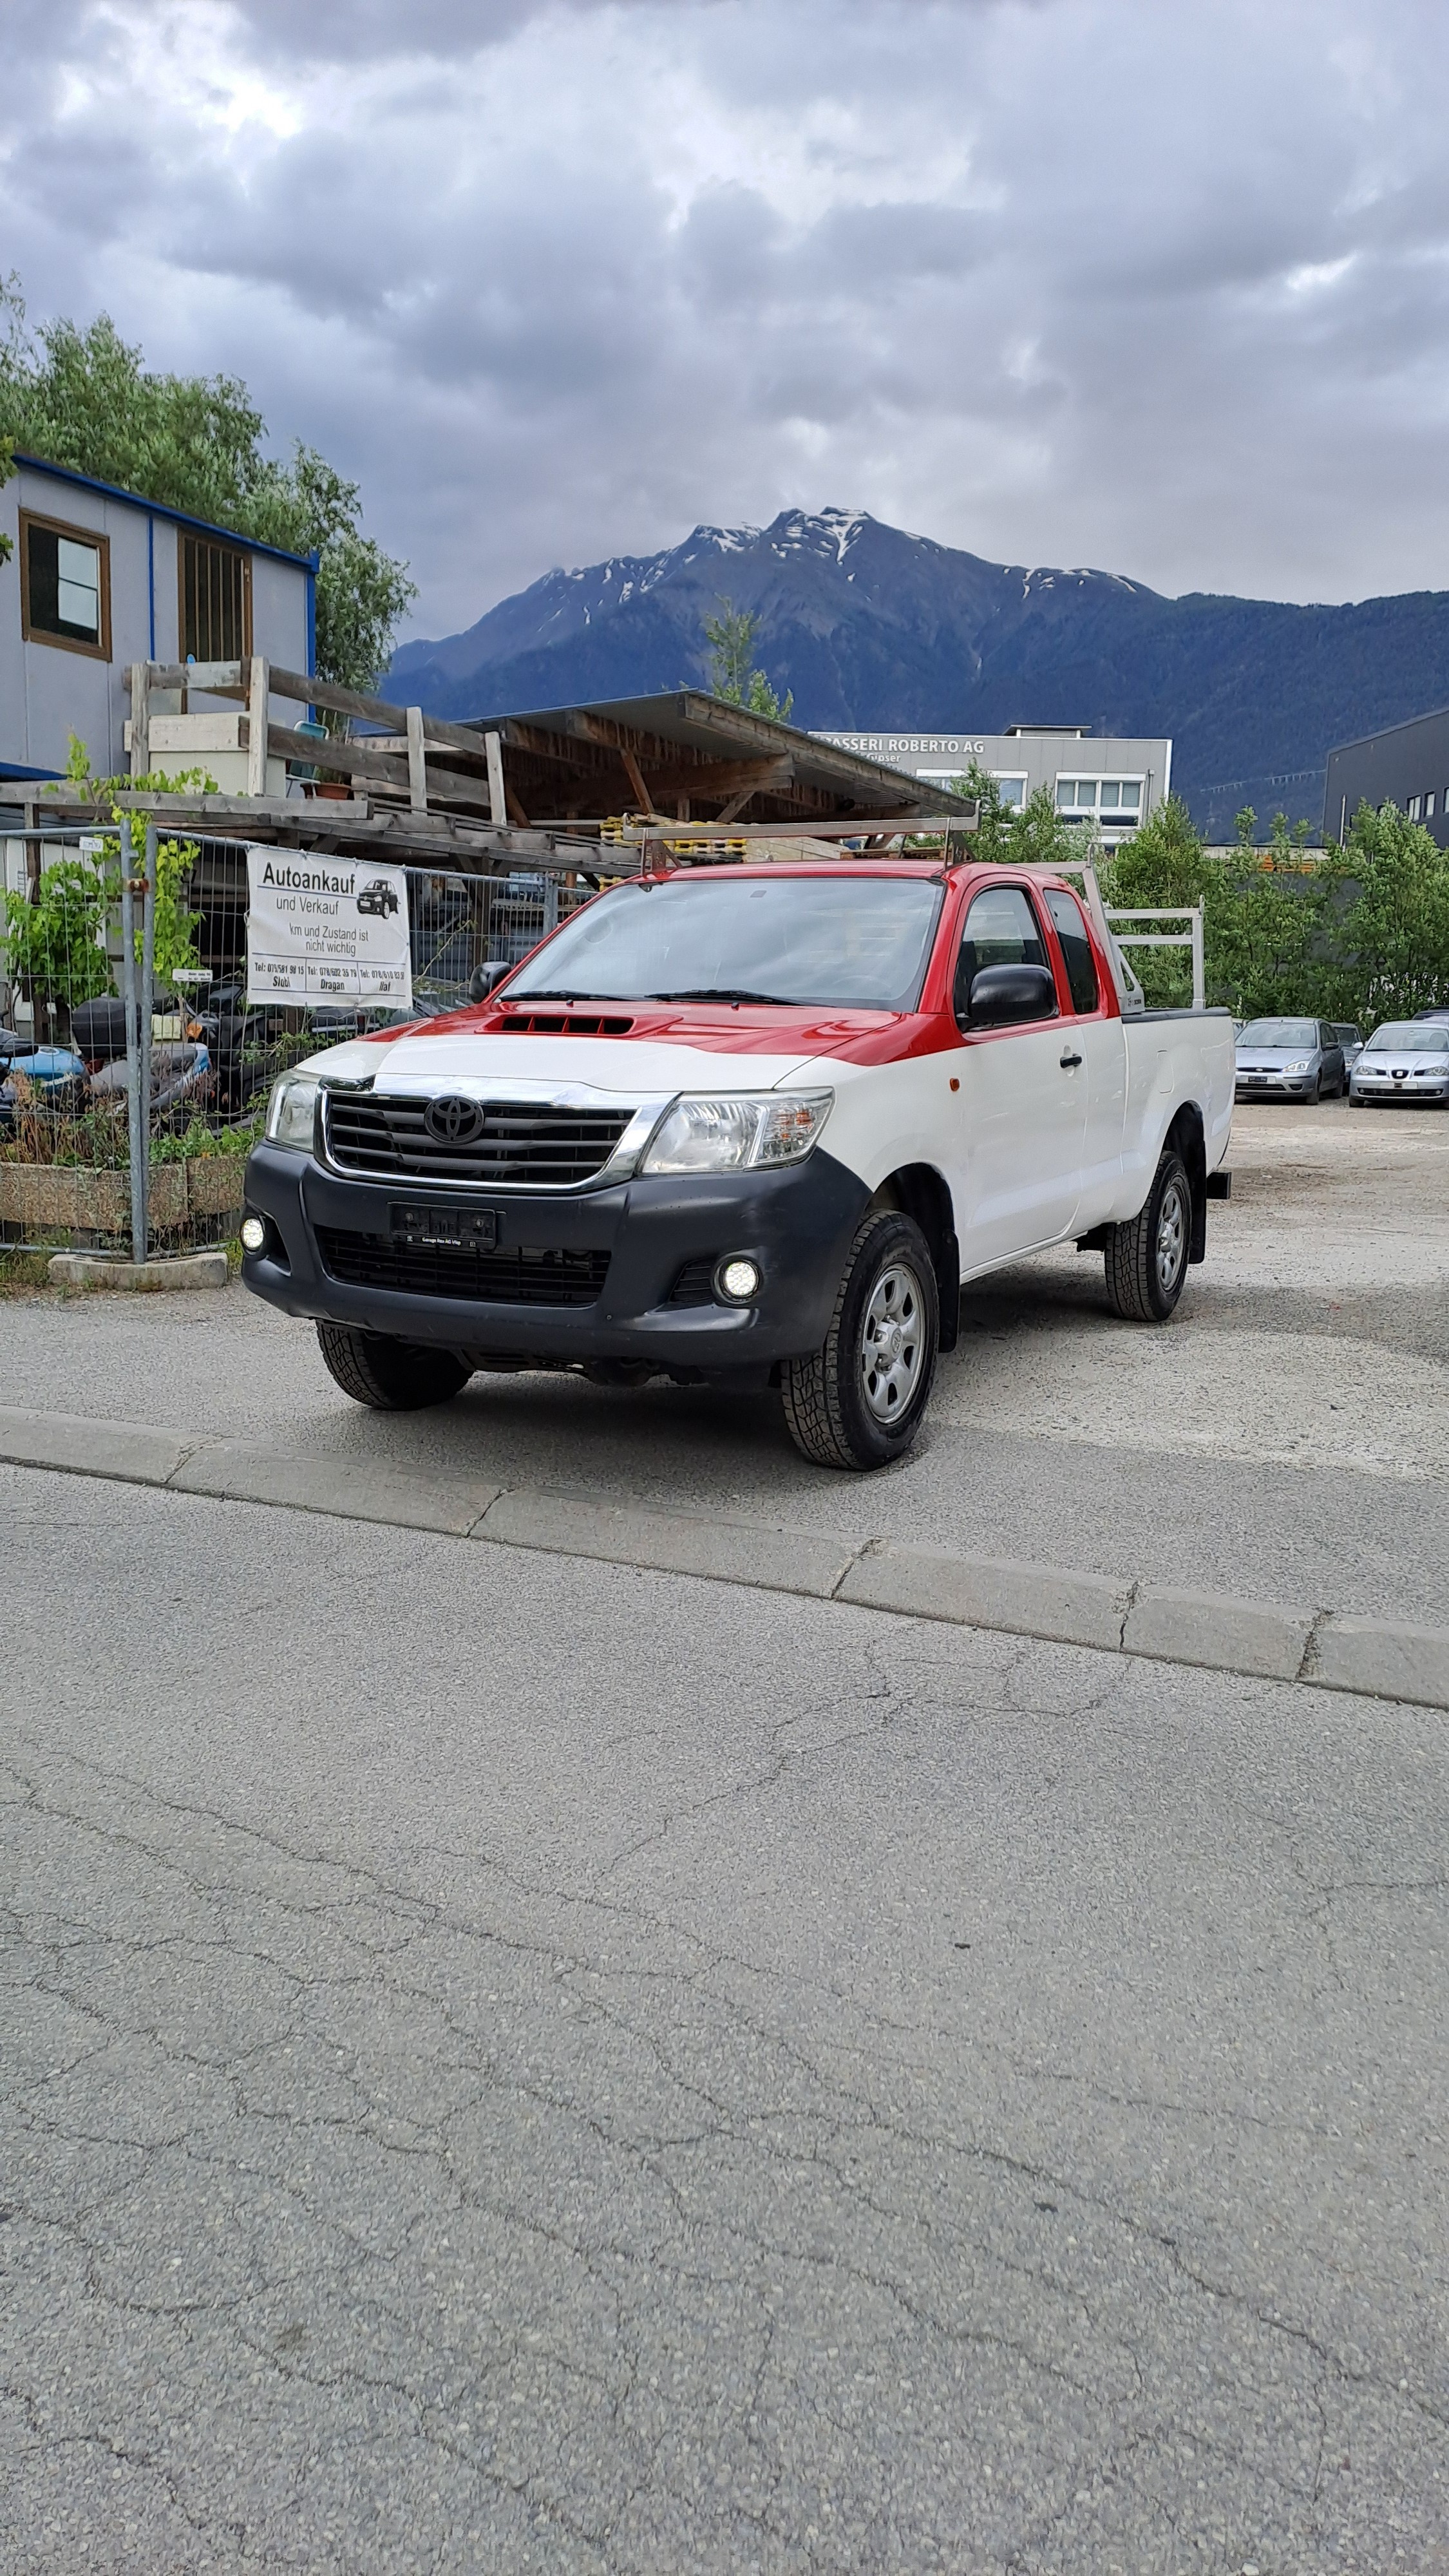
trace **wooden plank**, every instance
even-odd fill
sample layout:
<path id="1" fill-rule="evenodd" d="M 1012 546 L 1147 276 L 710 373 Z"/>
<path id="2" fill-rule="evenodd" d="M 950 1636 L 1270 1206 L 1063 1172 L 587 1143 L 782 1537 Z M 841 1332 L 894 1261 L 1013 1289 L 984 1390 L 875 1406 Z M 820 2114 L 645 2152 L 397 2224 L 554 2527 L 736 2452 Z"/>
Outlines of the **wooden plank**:
<path id="1" fill-rule="evenodd" d="M 273 693 L 290 698 L 297 697 L 333 711 L 376 723 L 397 734 L 406 736 L 408 709 L 328 681 L 273 666 L 272 679 Z M 481 738 L 479 730 L 424 716 L 428 740 L 465 752 L 475 759 L 481 755 Z"/>
<path id="2" fill-rule="evenodd" d="M 497 731 L 489 731 L 484 735 L 491 818 L 496 825 L 507 821 L 507 806 L 502 757 L 502 748 Z"/>
<path id="3" fill-rule="evenodd" d="M 402 797 L 411 795 L 408 764 L 393 754 L 382 752 L 369 742 L 338 737 L 321 744 L 275 723 L 267 731 L 271 755 L 340 772 L 347 776 L 374 779 Z M 486 791 L 479 779 L 436 768 L 429 773 L 428 784 L 430 799 L 443 798 L 479 807 L 486 802 Z"/>
<path id="4" fill-rule="evenodd" d="M 418 707 L 408 707 L 407 712 L 406 740 L 410 806 L 414 812 L 426 813 L 428 806 L 428 788 L 422 712 Z"/>
<path id="5" fill-rule="evenodd" d="M 251 659 L 249 677 L 247 793 L 255 798 L 265 794 L 267 785 L 269 684 L 268 660 L 255 654 Z"/>
<path id="6" fill-rule="evenodd" d="M 126 674 L 125 686 L 134 693 L 134 670 L 139 667 L 147 671 L 149 688 L 159 691 L 174 691 L 191 687 L 210 694 L 224 694 L 245 697 L 247 693 L 246 676 L 243 664 L 214 662 L 163 665 L 158 663 L 135 666 Z"/>
<path id="7" fill-rule="evenodd" d="M 130 666 L 129 683 L 133 713 L 131 723 L 130 773 L 135 776 L 147 775 L 150 765 L 149 730 L 150 664 L 138 663 Z"/>
<path id="8" fill-rule="evenodd" d="M 796 765 L 792 756 L 787 754 L 774 759 L 748 762 L 719 762 L 683 769 L 673 765 L 651 775 L 655 797 L 687 792 L 691 798 L 745 796 L 758 791 L 781 791 L 795 785 Z"/>

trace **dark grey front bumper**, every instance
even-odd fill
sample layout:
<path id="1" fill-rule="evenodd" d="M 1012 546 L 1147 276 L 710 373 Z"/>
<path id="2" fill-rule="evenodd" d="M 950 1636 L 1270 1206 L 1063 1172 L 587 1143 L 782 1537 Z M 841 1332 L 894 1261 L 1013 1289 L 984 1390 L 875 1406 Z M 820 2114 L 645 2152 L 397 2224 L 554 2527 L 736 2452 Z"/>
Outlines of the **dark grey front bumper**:
<path id="1" fill-rule="evenodd" d="M 243 1260 L 244 1284 L 281 1310 L 471 1354 L 558 1364 L 621 1359 L 728 1378 L 817 1350 L 825 1339 L 850 1243 L 870 1196 L 859 1178 L 820 1149 L 798 1168 L 714 1179 L 636 1179 L 574 1196 L 544 1192 L 450 1193 L 410 1181 L 376 1182 L 340 1177 L 309 1157 L 262 1144 L 248 1160 L 247 1208 L 268 1221 L 269 1243 Z M 343 1283 L 324 1267 L 317 1231 L 387 1240 L 397 1203 L 422 1199 L 490 1207 L 498 1221 L 498 1247 L 608 1256 L 603 1287 L 588 1304 L 527 1304 Z M 682 1270 L 744 1253 L 759 1263 L 764 1283 L 754 1306 L 672 1302 Z"/>

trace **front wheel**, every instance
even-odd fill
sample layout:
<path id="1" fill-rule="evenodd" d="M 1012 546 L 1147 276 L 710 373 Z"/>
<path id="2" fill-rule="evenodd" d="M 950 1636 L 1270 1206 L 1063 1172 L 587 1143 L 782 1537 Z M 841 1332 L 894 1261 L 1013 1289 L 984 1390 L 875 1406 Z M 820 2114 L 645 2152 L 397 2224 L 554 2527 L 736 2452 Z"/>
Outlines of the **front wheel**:
<path id="1" fill-rule="evenodd" d="M 1111 1228 L 1105 1255 L 1107 1294 L 1117 1314 L 1125 1320 L 1166 1322 L 1176 1309 L 1185 1280 L 1192 1238 L 1191 1182 L 1181 1157 L 1171 1148 L 1162 1155 L 1145 1205 L 1136 1218 Z"/>
<path id="2" fill-rule="evenodd" d="M 853 1240 L 826 1339 L 819 1353 L 784 1364 L 782 1394 L 786 1422 L 797 1449 L 817 1464 L 859 1471 L 881 1467 L 906 1453 L 915 1438 L 929 1398 L 939 1344 L 939 1298 L 934 1266 L 924 1235 L 911 1219 L 893 1211 L 878 1211 L 865 1217 Z"/>
<path id="3" fill-rule="evenodd" d="M 322 1358 L 332 1378 L 349 1397 L 375 1410 L 415 1410 L 449 1401 L 463 1388 L 472 1372 L 451 1353 L 319 1319 L 316 1328 Z"/>

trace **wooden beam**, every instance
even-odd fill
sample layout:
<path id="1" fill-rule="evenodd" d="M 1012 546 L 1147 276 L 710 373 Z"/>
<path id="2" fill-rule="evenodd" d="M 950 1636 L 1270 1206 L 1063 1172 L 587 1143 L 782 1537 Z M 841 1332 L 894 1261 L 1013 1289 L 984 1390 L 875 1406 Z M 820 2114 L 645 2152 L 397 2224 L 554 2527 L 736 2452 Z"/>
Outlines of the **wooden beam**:
<path id="1" fill-rule="evenodd" d="M 428 788 L 422 711 L 411 706 L 407 711 L 406 739 L 410 806 L 414 812 L 426 812 L 428 807 Z"/>
<path id="2" fill-rule="evenodd" d="M 268 661 L 260 656 L 252 656 L 249 673 L 247 793 L 254 798 L 264 795 L 267 787 L 269 683 Z"/>
<path id="3" fill-rule="evenodd" d="M 629 749 L 620 747 L 619 757 L 637 801 L 640 812 L 647 815 L 654 811 L 654 797 L 645 782 L 637 761 Z"/>
<path id="4" fill-rule="evenodd" d="M 130 665 L 128 680 L 132 703 L 130 769 L 132 775 L 141 776 L 149 773 L 149 724 L 150 666 L 144 663 Z"/>
<path id="5" fill-rule="evenodd" d="M 323 744 L 273 723 L 268 729 L 268 747 L 273 756 L 342 772 L 348 776 L 374 780 L 402 798 L 410 795 L 408 765 L 393 754 L 384 753 L 365 742 L 336 737 Z M 480 806 L 487 798 L 478 779 L 435 768 L 428 776 L 429 797 Z"/>
<path id="6" fill-rule="evenodd" d="M 795 763 L 789 754 L 771 760 L 748 762 L 711 762 L 687 768 L 671 765 L 650 773 L 654 797 L 684 793 L 693 798 L 728 798 L 741 792 L 778 791 L 794 786 Z"/>
<path id="7" fill-rule="evenodd" d="M 485 743 L 491 819 L 496 824 L 503 824 L 507 819 L 507 804 L 502 757 L 502 748 L 497 731 L 489 731 L 484 737 Z"/>
<path id="8" fill-rule="evenodd" d="M 746 786 L 724 804 L 715 820 L 717 828 L 733 822 L 756 792 L 753 786 Z M 687 821 L 687 816 L 680 819 Z"/>

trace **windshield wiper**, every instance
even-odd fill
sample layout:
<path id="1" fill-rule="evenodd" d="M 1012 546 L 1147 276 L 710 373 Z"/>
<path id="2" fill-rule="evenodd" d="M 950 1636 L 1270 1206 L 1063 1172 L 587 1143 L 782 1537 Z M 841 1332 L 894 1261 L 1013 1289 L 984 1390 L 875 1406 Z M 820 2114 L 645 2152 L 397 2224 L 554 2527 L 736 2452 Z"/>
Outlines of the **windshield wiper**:
<path id="1" fill-rule="evenodd" d="M 634 998 L 613 994 L 597 994 L 570 988 L 566 991 L 559 990 L 529 991 L 501 996 L 505 1007 L 526 1007 L 540 1002 L 557 1003 L 593 1002 L 625 1003 Z"/>
<path id="2" fill-rule="evenodd" d="M 785 998 L 744 988 L 692 988 L 655 994 L 649 998 L 665 1002 L 713 1000 L 734 1003 L 751 1003 L 790 1006 Z"/>

